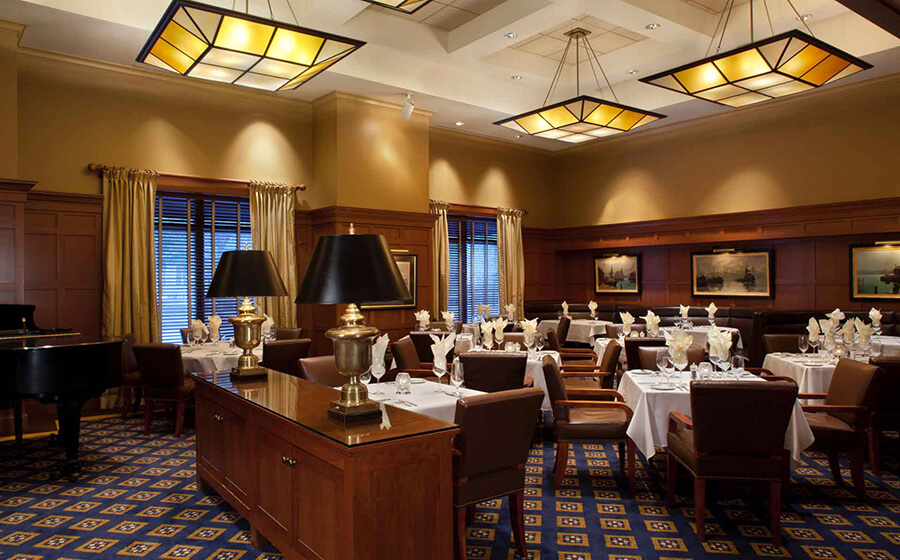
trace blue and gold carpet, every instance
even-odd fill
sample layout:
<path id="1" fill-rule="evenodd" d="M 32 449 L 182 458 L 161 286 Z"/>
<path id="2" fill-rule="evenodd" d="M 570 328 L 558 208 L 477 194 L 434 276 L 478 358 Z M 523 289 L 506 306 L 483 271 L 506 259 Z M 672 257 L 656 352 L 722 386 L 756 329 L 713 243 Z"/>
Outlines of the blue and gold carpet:
<path id="1" fill-rule="evenodd" d="M 894 475 L 897 465 L 889 461 L 880 481 L 867 472 L 870 502 L 859 502 L 849 487 L 838 487 L 832 482 L 825 457 L 808 452 L 791 485 L 782 514 L 784 547 L 771 546 L 766 507 L 753 486 L 713 485 L 708 491 L 708 541 L 700 545 L 693 532 L 691 503 L 681 495 L 681 505 L 668 510 L 663 504 L 664 470 L 641 468 L 638 494 L 632 497 L 618 471 L 617 455 L 611 445 L 576 445 L 569 453 L 569 474 L 564 489 L 554 491 L 549 474 L 553 461 L 553 445 L 549 442 L 532 450 L 527 469 L 526 523 L 529 557 L 536 560 L 618 560 L 696 558 L 775 558 L 897 560 L 900 554 L 900 480 Z M 81 436 L 85 472 L 77 483 L 49 480 L 50 471 L 60 453 L 47 439 L 29 440 L 21 453 L 10 443 L 0 444 L 0 560 L 82 559 L 259 560 L 281 557 L 275 550 L 259 551 L 250 546 L 247 523 L 217 496 L 205 496 L 196 489 L 193 432 L 177 440 L 171 433 L 171 427 L 156 421 L 151 437 L 143 437 L 141 420 L 85 420 Z M 494 500 L 477 506 L 476 522 L 468 529 L 468 558 L 504 560 L 514 557 L 505 500 Z M 687 479 L 679 493 L 691 492 Z"/>

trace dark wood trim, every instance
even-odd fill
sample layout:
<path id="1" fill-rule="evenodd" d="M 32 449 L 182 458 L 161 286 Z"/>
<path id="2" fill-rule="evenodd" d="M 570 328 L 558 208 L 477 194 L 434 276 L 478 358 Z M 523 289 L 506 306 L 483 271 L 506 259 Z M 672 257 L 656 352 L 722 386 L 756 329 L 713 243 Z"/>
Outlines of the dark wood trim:
<path id="1" fill-rule="evenodd" d="M 37 183 L 37 181 L 33 181 L 10 179 L 4 179 L 0 178 L 0 190 L 7 191 L 21 192 L 28 193 Z"/>
<path id="2" fill-rule="evenodd" d="M 900 197 L 745 212 L 593 226 L 547 230 L 532 229 L 528 235 L 532 237 L 543 237 L 555 240 L 555 251 L 573 251 L 628 247 L 695 244 L 724 244 L 743 241 L 900 232 Z"/>
<path id="3" fill-rule="evenodd" d="M 448 214 L 494 218 L 497 218 L 497 208 L 486 207 L 473 205 L 456 204 L 452 204 L 448 210 Z"/>
<path id="4" fill-rule="evenodd" d="M 431 227 L 438 216 L 434 214 L 348 207 L 340 206 L 331 206 L 305 212 L 309 215 L 310 223 L 314 226 L 329 224 L 359 222 L 370 224 L 376 224 L 381 223 L 393 225 L 403 225 L 415 227 Z M 303 211 L 297 211 L 298 216 Z"/>
<path id="5" fill-rule="evenodd" d="M 224 178 L 214 178 L 183 174 L 167 173 L 158 173 L 158 190 L 234 196 L 247 196 L 249 186 L 253 181 L 247 180 Z M 100 174 L 111 167 L 100 164 L 90 163 L 87 167 L 88 171 Z M 306 191 L 306 184 L 284 185 L 292 186 L 301 191 Z"/>

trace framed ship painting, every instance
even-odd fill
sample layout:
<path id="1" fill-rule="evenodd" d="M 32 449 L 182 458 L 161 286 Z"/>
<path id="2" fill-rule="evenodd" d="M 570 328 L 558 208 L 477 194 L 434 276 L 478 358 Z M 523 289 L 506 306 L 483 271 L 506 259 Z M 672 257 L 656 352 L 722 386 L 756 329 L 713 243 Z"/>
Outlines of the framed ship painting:
<path id="1" fill-rule="evenodd" d="M 392 254 L 408 290 L 412 297 L 411 301 L 386 302 L 377 304 L 361 305 L 360 308 L 369 310 L 382 309 L 394 309 L 417 308 L 417 254 L 409 252 L 405 250 L 391 250 Z"/>
<path id="2" fill-rule="evenodd" d="M 900 244 L 877 244 L 865 246 L 851 246 L 850 274 L 851 300 L 887 300 L 900 301 Z"/>
<path id="3" fill-rule="evenodd" d="M 640 281 L 640 254 L 635 255 L 606 255 L 594 258 L 595 288 L 595 293 L 624 294 L 640 294 L 641 290 Z"/>
<path id="4" fill-rule="evenodd" d="M 692 297 L 750 297 L 769 298 L 773 297 L 772 276 L 772 253 L 768 250 L 751 252 L 730 252 L 692 253 Z"/>

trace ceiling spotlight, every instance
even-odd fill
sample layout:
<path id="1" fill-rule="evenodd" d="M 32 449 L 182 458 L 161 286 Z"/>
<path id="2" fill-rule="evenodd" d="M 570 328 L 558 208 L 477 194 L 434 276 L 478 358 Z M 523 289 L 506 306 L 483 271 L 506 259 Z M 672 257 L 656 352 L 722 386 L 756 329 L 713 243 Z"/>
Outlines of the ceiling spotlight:
<path id="1" fill-rule="evenodd" d="M 516 139 L 521 139 L 522 137 L 522 135 L 520 134 L 518 134 L 516 135 L 515 136 Z"/>
<path id="2" fill-rule="evenodd" d="M 647 24 L 644 29 L 651 30 L 656 30 L 660 28 L 660 24 L 655 22 L 653 23 Z"/>
<path id="3" fill-rule="evenodd" d="M 465 123 L 461 121 L 457 121 L 456 123 L 455 121 L 455 126 L 460 127 L 464 125 Z"/>
<path id="4" fill-rule="evenodd" d="M 814 15 L 806 13 L 808 14 L 803 14 L 803 15 L 796 18 L 798 20 L 804 22 L 806 22 L 813 18 L 813 16 Z"/>
<path id="5" fill-rule="evenodd" d="M 511 76 L 511 78 L 512 80 L 517 81 L 522 80 L 522 76 L 520 75 L 515 75 Z"/>
<path id="6" fill-rule="evenodd" d="M 517 33 L 512 31 L 504 33 L 504 36 L 509 39 L 513 39 L 517 38 Z"/>
<path id="7" fill-rule="evenodd" d="M 402 107 L 401 114 L 403 120 L 409 120 L 411 117 L 415 108 L 415 104 L 412 100 L 411 94 L 407 93 L 405 95 L 405 100 Z"/>
<path id="8" fill-rule="evenodd" d="M 640 72 L 639 71 L 638 69 L 632 69 L 628 70 L 628 72 L 629 75 L 634 75 Z"/>

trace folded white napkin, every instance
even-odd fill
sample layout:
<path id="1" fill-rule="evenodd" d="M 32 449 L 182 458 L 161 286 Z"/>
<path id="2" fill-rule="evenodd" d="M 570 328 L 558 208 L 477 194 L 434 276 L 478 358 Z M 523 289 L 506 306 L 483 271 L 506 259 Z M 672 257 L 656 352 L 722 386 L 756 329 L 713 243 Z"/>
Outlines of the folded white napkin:
<path id="1" fill-rule="evenodd" d="M 537 330 L 538 319 L 535 319 L 529 320 L 523 320 L 519 323 L 524 332 L 523 340 L 526 346 L 531 346 L 534 341 L 534 336 Z"/>
<path id="2" fill-rule="evenodd" d="M 569 312 L 569 306 L 567 302 L 563 301 L 561 305 L 563 316 L 568 316 Z"/>
<path id="3" fill-rule="evenodd" d="M 707 334 L 707 340 L 709 347 L 709 355 L 716 356 L 723 360 L 728 358 L 732 343 L 732 333 L 728 331 L 722 331 L 715 326 L 711 326 Z"/>
<path id="4" fill-rule="evenodd" d="M 832 322 L 837 329 L 838 324 L 845 319 L 845 315 L 839 308 L 835 308 L 835 310 L 830 313 L 825 314 Z"/>
<path id="5" fill-rule="evenodd" d="M 265 319 L 261 326 L 261 332 L 263 336 L 268 335 L 272 330 L 274 326 L 274 320 L 266 314 L 264 315 Z"/>
<path id="6" fill-rule="evenodd" d="M 594 301 L 589 301 L 588 306 L 589 310 L 592 316 L 595 315 L 596 310 L 598 306 L 598 304 Z"/>
<path id="7" fill-rule="evenodd" d="M 666 345 L 668 348 L 668 352 L 673 361 L 678 361 L 679 358 L 684 358 L 688 349 L 693 343 L 693 339 L 691 335 L 682 330 L 677 330 L 673 331 L 665 331 L 664 335 L 666 339 Z"/>
<path id="8" fill-rule="evenodd" d="M 808 324 L 807 328 L 808 334 L 808 340 L 812 342 L 818 342 L 820 335 L 820 329 L 818 321 L 814 318 L 810 318 Z"/>
<path id="9" fill-rule="evenodd" d="M 839 330 L 844 342 L 848 344 L 852 344 L 854 339 L 854 334 L 856 331 L 855 325 L 852 320 L 848 320 L 843 324 Z"/>
<path id="10" fill-rule="evenodd" d="M 877 328 L 881 326 L 882 314 L 879 310 L 873 307 L 870 310 L 868 314 L 873 326 Z"/>
<path id="11" fill-rule="evenodd" d="M 629 313 L 631 312 L 620 312 L 620 316 L 622 320 L 623 324 L 623 331 L 626 335 L 630 334 L 632 325 L 633 325 L 635 318 Z"/>
<path id="12" fill-rule="evenodd" d="M 714 302 L 711 302 L 706 308 L 706 310 L 708 314 L 708 318 L 710 319 L 714 319 L 717 311 L 718 310 Z"/>
<path id="13" fill-rule="evenodd" d="M 420 327 L 424 328 L 428 328 L 430 324 L 430 315 L 429 311 L 425 310 L 421 310 L 413 314 L 418 323 Z"/>
<path id="14" fill-rule="evenodd" d="M 682 319 L 687 320 L 688 318 L 690 306 L 679 305 L 679 309 Z"/>
<path id="15" fill-rule="evenodd" d="M 488 321 L 483 321 L 480 325 L 481 332 L 484 345 L 488 347 L 492 346 L 493 342 L 493 334 L 494 326 L 492 322 Z"/>
<path id="16" fill-rule="evenodd" d="M 499 317 L 492 321 L 493 325 L 493 329 L 494 333 L 504 333 L 505 329 L 509 322 L 505 318 Z M 499 339 L 504 336 L 500 335 L 495 337 Z"/>
<path id="17" fill-rule="evenodd" d="M 208 325 L 210 337 L 212 339 L 216 339 L 220 338 L 220 330 L 222 319 L 217 314 L 211 315 L 208 320 L 209 325 Z"/>
<path id="18" fill-rule="evenodd" d="M 647 330 L 650 332 L 657 332 L 660 320 L 660 319 L 652 310 L 648 310 L 647 314 L 641 318 L 643 318 L 647 326 Z"/>
<path id="19" fill-rule="evenodd" d="M 442 339 L 434 334 L 429 335 L 433 342 L 431 349 L 433 356 L 433 361 L 435 369 L 441 369 L 446 370 L 447 365 L 446 360 L 447 355 L 454 347 L 456 336 L 454 332 Z"/>
<path id="20" fill-rule="evenodd" d="M 858 317 L 854 319 L 854 323 L 856 330 L 859 335 L 859 339 L 860 343 L 866 345 L 870 343 L 871 337 L 874 333 L 874 328 L 871 326 L 866 324 L 861 320 Z"/>
<path id="21" fill-rule="evenodd" d="M 825 348 L 829 350 L 834 347 L 835 340 L 836 326 L 834 322 L 830 319 L 822 319 L 818 322 L 823 335 Z"/>
<path id="22" fill-rule="evenodd" d="M 455 315 L 454 312 L 444 311 L 442 313 L 442 317 L 445 323 L 448 327 L 452 329 Z"/>
<path id="23" fill-rule="evenodd" d="M 383 373 L 386 371 L 385 360 L 385 354 L 389 341 L 389 335 L 386 333 L 375 339 L 372 349 L 372 373 Z"/>
<path id="24" fill-rule="evenodd" d="M 491 312 L 491 306 L 486 304 L 478 304 L 477 309 L 478 315 L 482 317 L 486 321 Z"/>
<path id="25" fill-rule="evenodd" d="M 515 303 L 511 303 L 504 306 L 504 307 L 508 321 L 513 322 L 516 320 L 517 312 L 517 307 Z"/>
<path id="26" fill-rule="evenodd" d="M 388 416 L 387 410 L 384 402 L 380 402 L 379 406 L 382 414 L 382 421 L 380 425 L 380 430 L 388 430 L 392 428 L 392 425 Z"/>
<path id="27" fill-rule="evenodd" d="M 194 319 L 196 320 L 191 320 L 190 325 L 192 335 L 195 340 L 201 340 L 209 332 L 206 326 L 202 321 Z"/>

